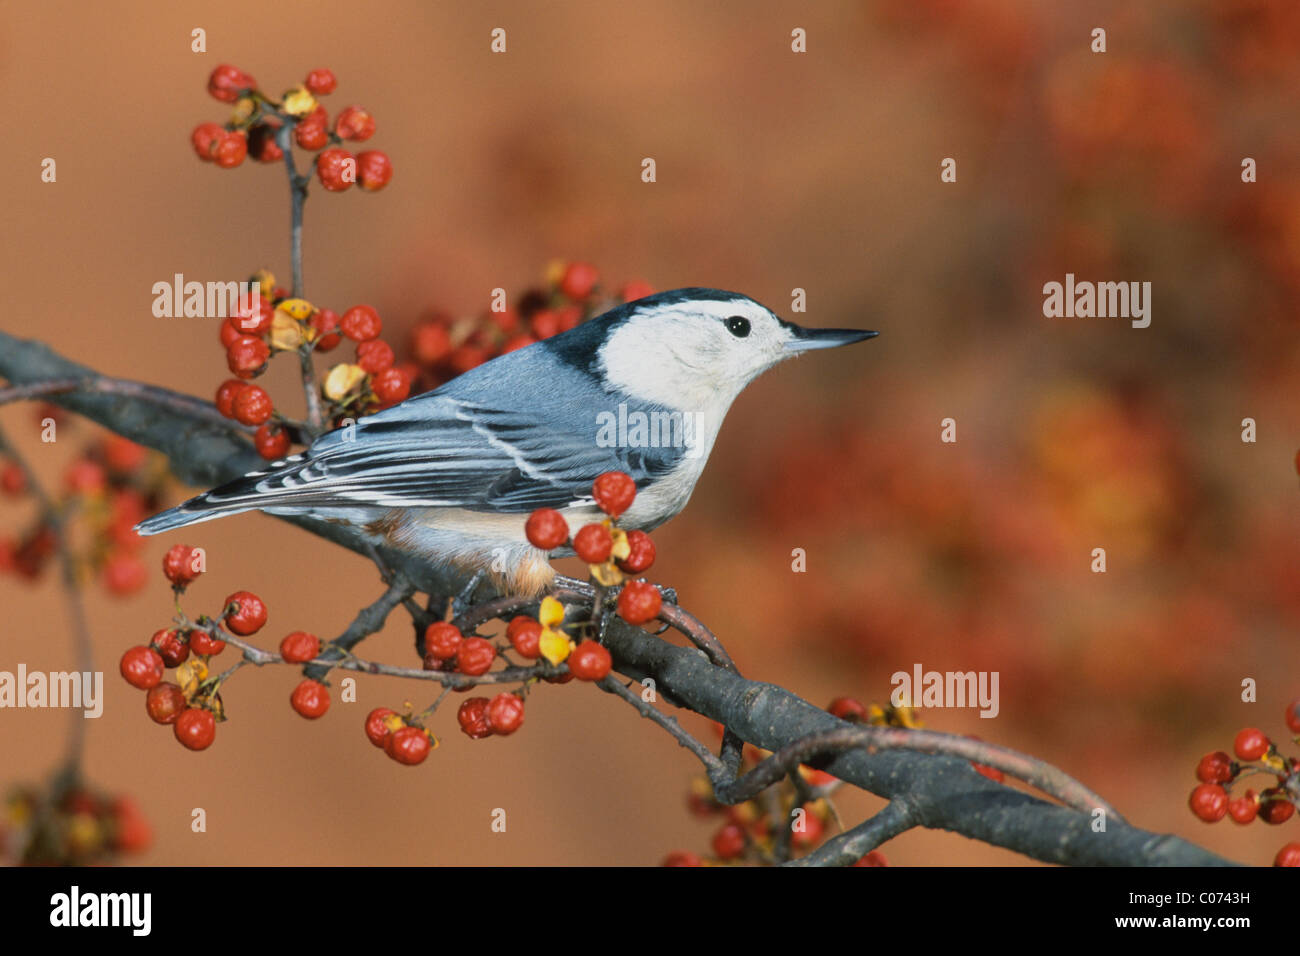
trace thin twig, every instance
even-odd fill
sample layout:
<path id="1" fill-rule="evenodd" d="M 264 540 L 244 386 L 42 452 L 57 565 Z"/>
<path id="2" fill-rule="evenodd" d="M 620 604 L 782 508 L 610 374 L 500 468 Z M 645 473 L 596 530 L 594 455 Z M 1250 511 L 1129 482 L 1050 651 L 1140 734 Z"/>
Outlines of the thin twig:
<path id="1" fill-rule="evenodd" d="M 783 864 L 798 867 L 851 865 L 879 846 L 896 836 L 917 825 L 913 819 L 910 807 L 904 800 L 895 799 L 875 815 L 857 826 L 828 840 L 820 847 L 803 857 Z"/>

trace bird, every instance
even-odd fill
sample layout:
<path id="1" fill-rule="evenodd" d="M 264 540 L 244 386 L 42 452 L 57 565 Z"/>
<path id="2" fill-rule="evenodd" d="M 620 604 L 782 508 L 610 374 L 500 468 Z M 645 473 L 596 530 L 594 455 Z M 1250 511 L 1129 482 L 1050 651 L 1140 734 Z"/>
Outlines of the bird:
<path id="1" fill-rule="evenodd" d="M 431 390 L 319 436 L 302 452 L 283 458 L 144 520 L 135 527 L 140 535 L 153 535 L 221 517 L 257 510 L 276 515 L 307 515 L 360 528 L 373 546 L 387 545 L 480 580 L 486 574 L 502 594 L 536 597 L 554 586 L 557 575 L 548 557 L 573 554 L 567 547 L 548 554 L 531 545 L 524 532 L 526 517 L 537 508 L 557 509 L 573 528 L 603 518 L 593 496 L 593 481 L 604 472 L 621 471 L 633 478 L 638 494 L 618 523 L 625 530 L 653 530 L 684 509 L 703 471 L 726 413 L 744 388 L 767 369 L 805 352 L 847 345 L 879 334 L 867 330 L 806 328 L 788 321 L 746 295 L 709 288 L 684 288 L 655 294 L 623 304 L 567 331 L 494 358 Z"/>

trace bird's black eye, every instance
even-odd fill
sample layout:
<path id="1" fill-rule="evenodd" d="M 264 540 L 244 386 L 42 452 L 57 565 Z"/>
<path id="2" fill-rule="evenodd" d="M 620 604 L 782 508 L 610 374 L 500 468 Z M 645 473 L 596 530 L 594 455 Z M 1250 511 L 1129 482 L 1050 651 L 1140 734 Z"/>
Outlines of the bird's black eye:
<path id="1" fill-rule="evenodd" d="M 725 319 L 725 326 L 735 337 L 742 338 L 748 336 L 751 326 L 748 320 L 739 316 L 733 316 Z"/>

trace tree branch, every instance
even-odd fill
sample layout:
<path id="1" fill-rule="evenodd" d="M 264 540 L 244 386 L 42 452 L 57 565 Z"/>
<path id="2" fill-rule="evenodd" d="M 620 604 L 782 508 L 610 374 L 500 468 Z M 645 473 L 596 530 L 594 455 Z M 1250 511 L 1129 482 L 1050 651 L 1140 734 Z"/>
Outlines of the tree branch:
<path id="1" fill-rule="evenodd" d="M 839 752 L 816 762 L 820 768 L 845 781 L 907 807 L 908 820 L 925 827 L 944 829 L 1052 863 L 1096 865 L 1226 865 L 1229 861 L 1174 836 L 1150 833 L 1108 816 L 1101 831 L 1094 830 L 1094 816 L 1054 804 L 994 782 L 973 771 L 967 759 L 897 750 L 867 751 L 860 748 Z M 620 674 L 653 676 L 661 696 L 716 721 L 758 747 L 777 752 L 812 735 L 855 728 L 780 687 L 748 680 L 711 662 L 700 650 L 674 646 L 615 617 L 604 635 Z M 52 396 L 53 400 L 169 457 L 174 472 L 193 485 L 210 486 L 262 466 L 262 461 L 247 443 L 179 405 L 150 404 L 128 395 L 78 392 Z M 0 372 L 16 385 L 96 374 L 57 355 L 46 346 L 0 333 Z M 385 548 L 380 552 L 386 564 L 421 590 L 444 600 L 464 585 L 465 576 L 428 564 L 417 557 Z M 369 558 L 371 546 L 359 532 L 343 526 L 301 517 L 284 517 L 289 522 Z"/>

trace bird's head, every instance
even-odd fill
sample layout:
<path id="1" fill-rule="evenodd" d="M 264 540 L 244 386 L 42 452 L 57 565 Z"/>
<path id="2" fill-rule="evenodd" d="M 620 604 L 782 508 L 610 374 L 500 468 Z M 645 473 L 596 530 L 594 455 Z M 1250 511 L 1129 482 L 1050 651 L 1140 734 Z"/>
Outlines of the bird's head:
<path id="1" fill-rule="evenodd" d="M 710 289 L 688 288 L 653 295 L 626 305 L 609 314 L 603 340 L 596 349 L 596 366 L 608 384 L 641 399 L 673 407 L 725 407 L 757 376 L 778 363 L 810 350 L 837 347 L 875 336 L 873 331 L 805 328 L 786 321 L 756 301 L 739 294 Z"/>

